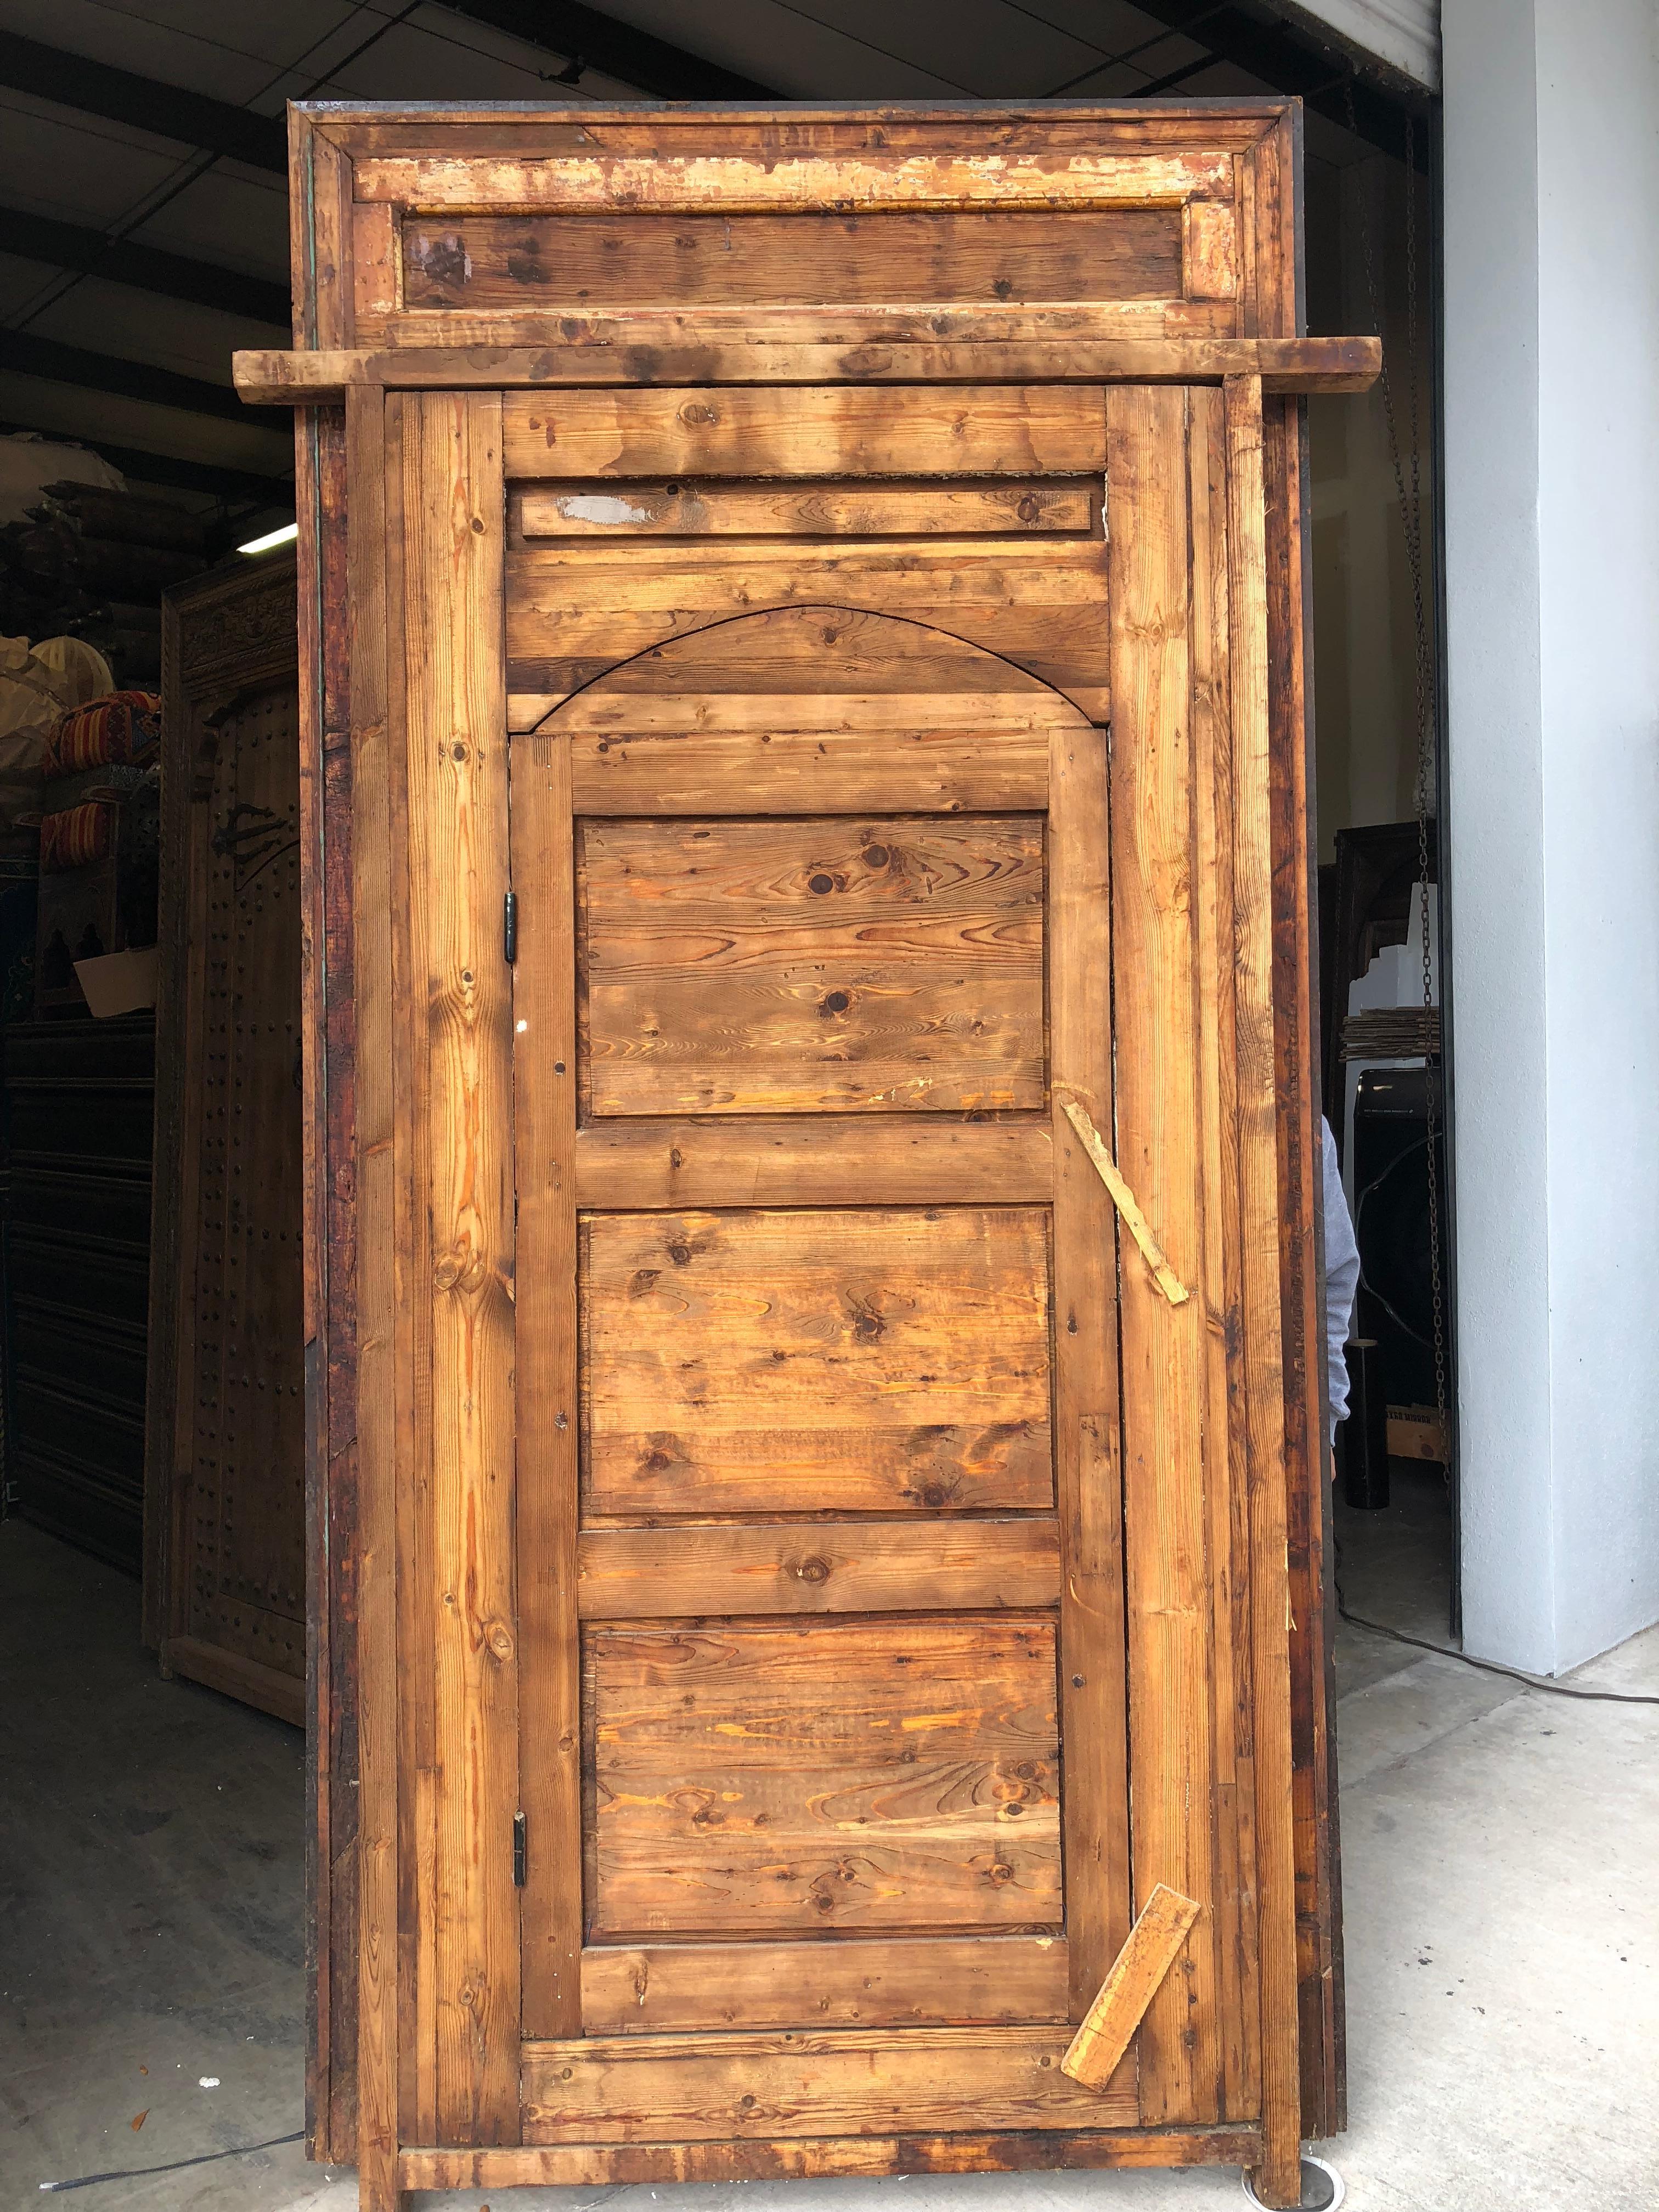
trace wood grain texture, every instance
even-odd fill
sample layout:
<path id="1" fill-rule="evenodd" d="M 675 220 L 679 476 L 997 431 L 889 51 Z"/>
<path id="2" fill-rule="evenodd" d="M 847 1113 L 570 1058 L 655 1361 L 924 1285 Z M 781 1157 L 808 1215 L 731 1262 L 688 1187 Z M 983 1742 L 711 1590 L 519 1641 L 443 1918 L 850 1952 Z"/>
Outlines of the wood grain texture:
<path id="1" fill-rule="evenodd" d="M 594 1123 L 577 1132 L 574 1152 L 578 1204 L 606 1211 L 785 1205 L 833 1206 L 854 1190 L 866 1206 L 1046 1204 L 1054 1191 L 1053 1142 L 1046 1116 L 953 1120 L 945 1116 L 823 1118 L 782 1115 L 713 1120 L 639 1118 Z"/>
<path id="2" fill-rule="evenodd" d="M 751 815 L 763 799 L 767 814 L 821 814 L 829 811 L 959 813 L 1044 809 L 1048 793 L 1048 732 L 1042 725 L 965 731 L 892 727 L 900 717 L 889 714 L 886 726 L 855 731 L 770 730 L 628 737 L 573 729 L 569 738 L 575 805 L 586 815 Z"/>
<path id="3" fill-rule="evenodd" d="M 1088 482 L 1048 479 L 1031 483 L 886 484 L 878 483 L 630 484 L 624 492 L 580 481 L 530 485 L 514 495 L 512 515 L 522 538 L 759 536 L 866 538 L 993 534 L 1089 533 L 1098 508 L 1098 489 Z"/>
<path id="4" fill-rule="evenodd" d="M 589 1938 L 662 1933 L 765 1936 L 836 1930 L 991 1930 L 1057 1926 L 1061 1916 L 1054 1632 L 1051 1620 L 1012 1617 L 781 1626 L 589 1630 L 583 1647 L 595 1803 L 587 1902 Z"/>
<path id="5" fill-rule="evenodd" d="M 1192 1939 L 1213 1947 L 1220 2021 L 1222 2115 L 1252 2118 L 1260 2112 L 1260 2036 L 1254 1990 L 1257 1968 L 1255 1796 L 1248 1510 L 1244 1486 L 1244 1370 L 1238 1292 L 1237 1031 L 1233 1005 L 1236 913 L 1231 829 L 1237 801 L 1232 771 L 1228 499 L 1224 414 L 1217 393 L 1194 393 L 1188 417 L 1191 709 L 1197 895 L 1193 902 L 1199 1012 L 1198 1051 L 1201 1171 L 1204 1183 L 1203 1264 L 1207 1300 L 1204 1350 L 1206 1435 L 1225 1455 L 1226 1480 L 1209 1483 L 1216 1873 L 1212 1921 Z"/>
<path id="6" fill-rule="evenodd" d="M 509 556 L 508 683 L 514 692 L 574 690 L 606 667 L 679 636 L 776 606 L 846 607 L 904 619 L 1002 653 L 1100 720 L 1109 674 L 1105 634 L 1105 560 L 1098 542 L 1069 538 L 942 539 L 923 545 L 755 539 L 643 546 L 601 542 L 529 546 Z"/>
<path id="7" fill-rule="evenodd" d="M 1130 2045 L 1151 1999 L 1171 1967 L 1201 1908 L 1160 1883 L 1152 1889 L 1103 1987 L 1089 2008 L 1060 2063 L 1063 2072 L 1088 2087 L 1101 2087 L 1109 2081 Z"/>
<path id="8" fill-rule="evenodd" d="M 532 2142 L 634 2142 L 886 2133 L 901 2123 L 940 2130 L 1097 2124 L 1104 2117 L 1133 2126 L 1136 2113 L 1133 2061 L 1104 2092 L 1082 2088 L 1060 2073 L 1066 2031 L 1036 2026 L 715 2036 L 596 2038 L 576 2043 L 525 2045 L 526 2137 Z"/>
<path id="9" fill-rule="evenodd" d="M 811 303 L 1087 301 L 1171 297 L 1182 290 L 1182 214 L 1172 209 L 1115 210 L 1107 215 L 1000 208 L 994 210 L 774 215 L 461 215 L 447 220 L 408 219 L 403 226 L 404 299 L 410 309 L 515 310 L 552 293 L 578 313 L 659 305 L 685 307 Z"/>
<path id="10" fill-rule="evenodd" d="M 1229 504 L 1230 670 L 1234 766 L 1235 1012 L 1237 1030 L 1240 1224 L 1255 1702 L 1263 2149 L 1257 2188 L 1266 2201 L 1290 2201 L 1298 2188 L 1300 2089 L 1297 2042 L 1292 1757 L 1289 1705 L 1289 1593 L 1273 968 L 1272 737 L 1269 717 L 1261 390 L 1258 380 L 1240 380 L 1224 390 Z"/>
<path id="11" fill-rule="evenodd" d="M 926 2027 L 976 2023 L 1013 2025 L 1066 2019 L 1068 1990 L 1066 1942 L 1062 1936 L 909 1937 L 818 1942 L 804 1951 L 799 1943 L 657 1944 L 591 1947 L 582 1955 L 583 2020 L 590 2035 L 806 2028 Z"/>
<path id="12" fill-rule="evenodd" d="M 1238 220 L 1237 206 L 1228 202 L 1193 200 L 1182 210 L 1182 289 L 1188 299 L 1235 301 L 1239 285 L 1237 240 Z"/>
<path id="13" fill-rule="evenodd" d="M 1043 854 L 1040 825 L 1017 817 L 945 823 L 927 819 L 585 823 L 580 844 L 581 953 L 585 983 L 581 1088 L 590 1115 L 856 1110 L 893 1111 L 1032 1109 L 1043 1103 L 1042 969 Z"/>
<path id="14" fill-rule="evenodd" d="M 399 1800 L 404 1784 L 398 1686 L 398 1466 L 397 1431 L 389 1410 L 397 1395 L 395 1256 L 399 1225 L 393 1056 L 392 832 L 390 808 L 389 690 L 403 672 L 389 665 L 386 408 L 381 393 L 354 393 L 347 408 L 345 460 L 351 492 L 346 536 L 349 631 L 353 975 L 353 1181 L 362 1256 L 355 1271 L 356 1384 L 367 1415 L 357 1419 L 356 1637 L 361 1690 L 357 1711 L 357 2159 L 372 2185 L 391 2172 L 400 2137 Z"/>
<path id="15" fill-rule="evenodd" d="M 522 1897 L 523 1962 L 522 2016 L 526 2033 L 572 2035 L 582 2028 L 577 1959 L 581 1940 L 580 1862 L 581 1799 L 576 1543 L 579 1484 L 576 1127 L 576 896 L 570 753 L 568 745 L 525 739 L 512 751 L 511 860 L 520 908 L 519 955 L 514 971 L 515 1151 L 518 1203 L 517 1351 L 519 1599 L 522 1690 L 520 1800 L 526 1820 L 526 1871 Z"/>
<path id="16" fill-rule="evenodd" d="M 1319 1006 L 1311 982 L 1315 857 L 1307 832 L 1313 783 L 1311 674 L 1305 663 L 1311 523 L 1305 491 L 1310 475 L 1305 409 L 1282 400 L 1264 405 L 1264 463 L 1271 726 L 1276 740 L 1272 793 L 1273 830 L 1275 1029 L 1279 1076 L 1281 1266 L 1286 1320 L 1285 1345 L 1292 1742 L 1295 1771 L 1298 1972 L 1304 2137 L 1338 2133 L 1346 2124 L 1340 1827 L 1337 1808 L 1334 1685 L 1331 1492 L 1326 1454 L 1322 1285 L 1323 1257 L 1319 1208 Z"/>
<path id="17" fill-rule="evenodd" d="M 979 154 L 965 158 L 949 154 L 825 158 L 804 150 L 789 159 L 740 153 L 634 155 L 573 151 L 550 158 L 362 155 L 356 164 L 356 195 L 431 213 L 446 210 L 556 209 L 573 212 L 739 215 L 747 211 L 998 207 L 1105 209 L 1176 207 L 1200 192 L 1222 197 L 1232 188 L 1232 163 L 1227 155 L 1212 151 L 1146 154 Z"/>
<path id="18" fill-rule="evenodd" d="M 1117 1224 L 1109 1197 L 1060 1102 L 1076 1095 L 1109 1112 L 1113 1081 L 1112 999 L 1100 981 L 1113 973 L 1108 745 L 1103 732 L 1073 728 L 1051 733 L 1050 1010 L 1055 1328 L 1056 1476 L 1064 1566 L 1060 1628 L 1071 2017 L 1080 2019 L 1129 1928 L 1128 1787 L 1119 1446 Z"/>
<path id="19" fill-rule="evenodd" d="M 1085 390 L 985 386 L 943 391 L 922 386 L 878 392 L 854 388 L 605 391 L 509 394 L 503 399 L 507 474 L 514 478 L 710 476 L 750 478 L 1076 475 L 1098 470 L 1103 459 L 1103 426 L 1099 394 Z"/>
<path id="20" fill-rule="evenodd" d="M 1226 1481 L 1224 1456 L 1206 1466 L 1202 1383 L 1212 1285 L 1202 1274 L 1205 1193 L 1197 1052 L 1198 983 L 1191 902 L 1197 805 L 1193 776 L 1188 393 L 1130 387 L 1108 393 L 1115 704 L 1111 769 L 1117 1164 L 1152 1221 L 1175 1273 L 1200 1295 L 1173 1307 L 1140 1267 L 1121 1270 L 1125 1533 L 1133 1852 L 1139 1896 L 1160 1881 L 1205 1905 L 1214 1896 L 1213 1744 L 1207 1500 L 1212 1483 Z M 1218 2117 L 1219 2038 L 1212 1949 L 1195 1944 L 1151 2002 L 1139 2037 L 1142 2111 L 1148 2122 L 1211 2121 Z"/>
<path id="21" fill-rule="evenodd" d="M 430 1313 L 431 1547 L 420 1604 L 433 1653 L 435 1737 L 432 1996 L 435 2004 L 436 2123 L 444 2137 L 459 2142 L 513 2141 L 518 2129 L 519 1914 L 509 1847 L 518 1799 L 517 1641 L 514 1562 L 514 1356 L 511 1004 L 500 943 L 506 877 L 507 770 L 501 660 L 503 493 L 498 399 L 438 394 L 410 402 L 404 445 L 405 657 L 412 981 L 425 1017 L 416 1049 L 426 1057 L 427 1188 L 417 1195 L 430 1218 L 429 1275 L 418 1294 Z"/>
<path id="22" fill-rule="evenodd" d="M 1041 1210 L 960 1208 L 935 1210 L 700 1212 L 590 1216 L 583 1224 L 585 1504 L 589 1513 L 634 1515 L 1046 1508 L 1052 1504 L 1048 1224 Z"/>
<path id="23" fill-rule="evenodd" d="M 578 1540 L 579 1608 L 584 1620 L 604 1620 L 895 1611 L 1034 1609 L 1054 1605 L 1060 1595 L 1059 1537 L 1051 1517 L 988 1518 L 911 1526 L 889 1521 L 644 1528 L 589 1528 Z"/>
<path id="24" fill-rule="evenodd" d="M 1046 2128 L 934 2135 L 612 2145 L 542 2146 L 501 2151 L 453 2151 L 414 2148 L 400 2153 L 398 2172 L 405 2188 L 451 2188 L 616 2185 L 994 2172 L 1179 2168 L 1211 2165 L 1254 2166 L 1261 2154 L 1261 2130 L 1249 2125 L 1188 2130 L 1152 2130 L 1125 2125 L 1095 2130 Z"/>

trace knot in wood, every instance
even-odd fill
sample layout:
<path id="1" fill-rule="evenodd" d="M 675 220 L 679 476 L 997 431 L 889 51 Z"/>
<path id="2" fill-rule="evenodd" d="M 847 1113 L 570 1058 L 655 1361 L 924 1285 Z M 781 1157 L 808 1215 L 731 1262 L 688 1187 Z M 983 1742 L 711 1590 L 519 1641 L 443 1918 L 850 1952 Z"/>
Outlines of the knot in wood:
<path id="1" fill-rule="evenodd" d="M 483 1640 L 492 1655 L 498 1660 L 505 1662 L 514 1656 L 515 1646 L 511 1629 L 504 1620 L 495 1617 L 484 1624 Z"/>
<path id="2" fill-rule="evenodd" d="M 820 1557 L 813 1556 L 799 1562 L 793 1569 L 797 1577 L 809 1583 L 822 1583 L 828 1579 L 831 1571 L 829 1563 Z"/>
<path id="3" fill-rule="evenodd" d="M 468 1292 L 477 1291 L 488 1279 L 490 1271 L 485 1255 L 467 1244 L 453 1245 L 435 1258 L 434 1272 L 434 1288 L 442 1293 L 458 1290 Z"/>

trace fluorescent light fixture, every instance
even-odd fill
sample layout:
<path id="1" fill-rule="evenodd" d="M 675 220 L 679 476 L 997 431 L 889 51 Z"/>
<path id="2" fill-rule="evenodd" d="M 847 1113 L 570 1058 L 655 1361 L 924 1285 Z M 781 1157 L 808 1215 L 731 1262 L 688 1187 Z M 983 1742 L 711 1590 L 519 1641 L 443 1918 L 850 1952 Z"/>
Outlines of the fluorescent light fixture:
<path id="1" fill-rule="evenodd" d="M 256 555 L 298 539 L 297 520 L 240 545 L 236 550 L 243 555 Z"/>

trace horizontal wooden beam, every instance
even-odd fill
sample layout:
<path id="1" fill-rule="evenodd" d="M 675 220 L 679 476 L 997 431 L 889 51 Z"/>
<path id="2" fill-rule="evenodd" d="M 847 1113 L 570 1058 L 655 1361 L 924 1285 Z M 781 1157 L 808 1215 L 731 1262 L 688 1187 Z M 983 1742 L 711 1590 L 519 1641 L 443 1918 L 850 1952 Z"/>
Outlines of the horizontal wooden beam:
<path id="1" fill-rule="evenodd" d="M 0 233 L 9 253 L 51 266 L 258 320 L 286 331 L 292 322 L 289 286 L 210 262 L 153 247 L 87 226 L 9 207 L 0 208 Z"/>
<path id="2" fill-rule="evenodd" d="M 1117 339 L 1106 337 L 847 346 L 805 342 L 661 345 L 563 338 L 552 334 L 541 347 L 413 347 L 353 351 L 240 351 L 232 357 L 236 390 L 249 405 L 339 404 L 349 386 L 416 390 L 729 385 L 903 383 L 1218 383 L 1233 375 L 1260 375 L 1266 392 L 1356 392 L 1369 389 L 1381 370 L 1381 344 L 1376 337 Z"/>
<path id="3" fill-rule="evenodd" d="M 249 422 L 247 409 L 262 404 L 244 395 L 239 407 L 238 394 L 229 387 L 126 356 L 106 354 L 21 331 L 0 331 L 0 369 L 168 407 L 188 413 Z M 289 393 L 280 402 L 268 404 L 293 405 L 297 395 Z M 286 428 L 280 420 L 271 420 L 269 428 Z"/>
<path id="4" fill-rule="evenodd" d="M 768 2178 L 998 2172 L 1178 2167 L 1215 2164 L 1253 2168 L 1261 2160 L 1261 2130 L 1255 2124 L 1168 2130 L 1127 2127 L 965 2132 L 715 2142 L 595 2143 L 465 2149 L 405 2147 L 398 2153 L 398 2183 L 406 2190 L 719 2181 Z"/>
<path id="5" fill-rule="evenodd" d="M 615 17 L 574 0 L 443 0 L 454 11 L 568 59 L 573 73 L 554 77 L 555 84 L 577 83 L 592 69 L 655 98 L 674 100 L 765 100 L 774 96 L 769 87 Z"/>
<path id="6" fill-rule="evenodd" d="M 259 114 L 244 107 L 9 32 L 0 33 L 0 84 L 65 107 L 118 123 L 283 175 L 288 169 L 286 118 Z"/>

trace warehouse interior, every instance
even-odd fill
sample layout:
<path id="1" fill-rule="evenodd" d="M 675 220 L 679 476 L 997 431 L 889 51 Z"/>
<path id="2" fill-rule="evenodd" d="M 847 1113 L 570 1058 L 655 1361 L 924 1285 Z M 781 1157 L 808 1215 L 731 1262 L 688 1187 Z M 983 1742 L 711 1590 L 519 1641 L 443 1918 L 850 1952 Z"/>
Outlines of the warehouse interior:
<path id="1" fill-rule="evenodd" d="M 1308 329 L 1382 334 L 1385 386 L 1309 403 L 1324 1093 L 1365 1267 L 1335 1487 L 1340 1584 L 1349 1613 L 1337 1656 L 1344 1774 L 1367 1790 L 1347 1875 L 1361 1965 L 1392 1987 L 1355 1894 L 1399 1909 L 1387 1825 L 1425 1817 L 1401 1765 L 1465 1726 L 1547 1734 L 1542 1700 L 1389 1640 L 1389 1630 L 1445 1646 L 1458 1630 L 1455 1439 L 1449 1402 L 1455 1304 L 1444 1153 L 1450 1030 L 1440 975 L 1435 101 L 1295 6 L 1113 0 L 969 0 L 957 6 L 610 0 L 601 8 L 507 0 L 319 0 L 227 11 L 195 0 L 0 0 L 0 644 L 10 690 L 0 729 L 0 1114 L 3 1114 L 3 1606 L 13 1656 L 13 1915 L 21 1934 L 7 2174 L 17 2185 L 216 2160 L 103 2186 L 112 2203 L 303 2206 L 349 2201 L 301 2158 L 304 1565 L 298 1207 L 299 923 L 294 702 L 277 635 L 292 618 L 293 436 L 286 412 L 244 407 L 229 386 L 232 350 L 289 343 L 285 100 L 1154 100 L 1297 94 L 1305 100 Z M 155 1465 L 158 1361 L 185 1377 L 177 1287 L 201 1265 L 252 1344 L 240 1448 L 252 1474 L 234 1521 L 170 1493 Z M 170 1051 L 194 992 L 230 992 L 236 963 L 251 963 L 271 1018 L 243 1054 L 187 1074 Z M 202 852 L 204 931 L 158 922 L 158 890 L 193 853 L 182 793 L 167 814 L 168 713 L 191 733 L 182 758 L 216 825 Z M 1600 1788 L 1636 1723 L 1608 1706 L 1606 1732 L 1561 1747 L 1563 1788 Z M 257 1263 L 226 1256 L 247 1221 L 238 1146 L 276 1212 Z M 1067 2182 L 1162 2203 L 1220 2179 L 1145 2176 Z M 914 2182 L 909 2192 L 963 2206 L 994 2185 Z M 1402 2045 L 1357 2058 L 1357 2086 L 1399 2071 Z M 176 1533 L 173 1589 L 158 1583 L 158 1511 Z M 154 1651 L 168 1637 L 181 1662 L 163 1679 Z"/>

